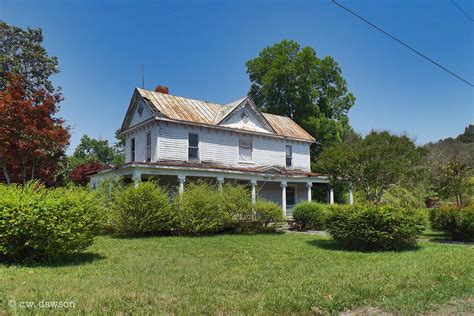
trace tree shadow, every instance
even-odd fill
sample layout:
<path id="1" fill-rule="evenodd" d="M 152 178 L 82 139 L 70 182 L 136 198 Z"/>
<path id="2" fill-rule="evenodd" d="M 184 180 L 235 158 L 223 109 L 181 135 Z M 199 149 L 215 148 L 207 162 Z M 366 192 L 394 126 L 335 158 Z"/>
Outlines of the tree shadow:
<path id="1" fill-rule="evenodd" d="M 347 247 L 343 244 L 333 239 L 313 239 L 315 240 L 306 241 L 309 245 L 317 247 L 325 250 L 345 252 L 362 253 L 366 254 L 373 253 L 396 252 L 401 252 L 416 251 L 422 248 L 417 244 L 407 246 L 397 250 L 363 250 L 355 249 Z"/>
<path id="2" fill-rule="evenodd" d="M 37 261 L 27 261 L 17 262 L 5 260 L 0 260 L 0 264 L 8 266 L 27 267 L 31 268 L 38 267 L 60 267 L 81 265 L 88 264 L 107 258 L 97 253 L 83 252 L 79 253 L 68 254 L 61 257 L 55 260 Z"/>

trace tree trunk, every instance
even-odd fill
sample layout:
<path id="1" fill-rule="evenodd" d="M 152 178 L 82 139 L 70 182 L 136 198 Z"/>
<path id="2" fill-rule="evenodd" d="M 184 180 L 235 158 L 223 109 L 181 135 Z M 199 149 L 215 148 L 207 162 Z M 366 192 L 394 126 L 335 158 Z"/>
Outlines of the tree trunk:
<path id="1" fill-rule="evenodd" d="M 26 159 L 24 158 L 21 159 L 22 163 L 21 171 L 22 177 L 22 181 L 24 187 L 26 184 L 26 175 L 27 171 L 26 164 Z"/>
<path id="2" fill-rule="evenodd" d="M 8 171 L 5 164 L 2 164 L 2 168 L 4 176 L 8 185 L 11 184 L 11 179 L 9 175 Z"/>

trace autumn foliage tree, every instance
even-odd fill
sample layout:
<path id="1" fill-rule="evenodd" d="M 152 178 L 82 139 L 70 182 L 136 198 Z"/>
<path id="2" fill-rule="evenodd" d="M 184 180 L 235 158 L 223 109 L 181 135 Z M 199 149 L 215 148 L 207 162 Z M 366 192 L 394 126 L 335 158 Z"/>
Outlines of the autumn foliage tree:
<path id="1" fill-rule="evenodd" d="M 75 183 L 81 185 L 86 185 L 89 181 L 88 175 L 92 172 L 100 170 L 109 166 L 96 161 L 92 161 L 87 163 L 81 164 L 76 166 L 70 174 L 70 179 Z"/>
<path id="2" fill-rule="evenodd" d="M 19 75 L 6 74 L 9 84 L 0 91 L 0 163 L 3 175 L 4 181 L 8 183 L 25 183 L 29 180 L 41 179 L 47 182 L 51 181 L 58 164 L 59 159 L 64 155 L 70 136 L 68 128 L 64 126 L 64 121 L 60 118 L 54 117 L 58 110 L 59 94 L 50 94 L 44 89 L 36 90 L 31 97 L 26 88 L 25 81 Z"/>

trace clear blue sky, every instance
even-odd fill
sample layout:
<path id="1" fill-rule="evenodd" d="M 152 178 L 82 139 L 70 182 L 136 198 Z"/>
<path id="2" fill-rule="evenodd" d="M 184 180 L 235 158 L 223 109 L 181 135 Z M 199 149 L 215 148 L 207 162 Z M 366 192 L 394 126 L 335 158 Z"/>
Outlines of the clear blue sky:
<path id="1" fill-rule="evenodd" d="M 365 133 L 372 129 L 387 129 L 396 133 L 406 133 L 416 139 L 418 144 L 460 134 L 469 123 L 474 123 L 474 89 L 437 68 L 326 0 L 315 1 L 50 1 L 0 0 L 0 18 L 10 24 L 22 27 L 41 27 L 44 32 L 45 46 L 50 54 L 58 57 L 61 73 L 54 76 L 54 82 L 62 87 L 65 99 L 62 103 L 60 113 L 72 128 L 71 148 L 75 147 L 83 134 L 113 140 L 115 130 L 120 126 L 134 88 L 141 85 L 141 64 L 145 64 L 145 88 L 153 89 L 156 84 L 168 86 L 172 94 L 225 103 L 245 95 L 250 86 L 244 62 L 256 56 L 262 48 L 284 39 L 294 39 L 303 46 L 312 46 L 319 56 L 331 55 L 339 62 L 350 89 L 358 100 L 349 114 L 351 123 L 357 132 Z M 474 23 L 467 18 L 448 0 L 426 1 L 357 1 L 339 0 L 345 5 L 467 79 L 474 83 Z M 469 0 L 455 0 L 469 15 L 474 18 L 474 2 Z"/>

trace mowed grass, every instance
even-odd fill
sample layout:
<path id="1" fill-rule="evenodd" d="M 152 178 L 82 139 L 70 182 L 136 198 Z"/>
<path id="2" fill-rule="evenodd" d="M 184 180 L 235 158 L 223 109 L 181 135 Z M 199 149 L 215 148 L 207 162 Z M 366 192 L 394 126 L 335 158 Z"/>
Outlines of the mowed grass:
<path id="1" fill-rule="evenodd" d="M 223 235 L 207 237 L 159 237 L 135 239 L 118 239 L 100 236 L 85 255 L 77 256 L 62 264 L 43 266 L 12 266 L 0 265 L 0 313 L 62 314 L 66 312 L 108 314 L 204 313 L 208 314 L 237 312 L 250 314 L 332 312 L 367 307 L 372 307 L 391 312 L 417 313 L 435 309 L 449 301 L 463 299 L 470 300 L 474 294 L 474 249 L 472 245 L 452 245 L 420 242 L 418 248 L 401 252 L 367 253 L 343 251 L 330 239 L 311 235 L 286 233 L 255 235 Z M 8 305 L 9 300 L 22 301 L 74 301 L 75 309 L 19 308 L 11 309 Z"/>

